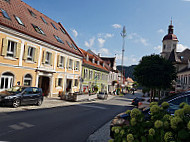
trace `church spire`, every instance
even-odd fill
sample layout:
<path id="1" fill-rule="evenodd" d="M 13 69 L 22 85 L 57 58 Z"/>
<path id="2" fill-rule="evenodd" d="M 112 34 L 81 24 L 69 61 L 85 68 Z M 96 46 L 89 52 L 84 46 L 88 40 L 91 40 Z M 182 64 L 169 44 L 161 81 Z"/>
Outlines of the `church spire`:
<path id="1" fill-rule="evenodd" d="M 174 28 L 172 24 L 172 17 L 171 20 L 171 24 L 169 26 L 168 30 L 168 34 L 173 34 Z"/>

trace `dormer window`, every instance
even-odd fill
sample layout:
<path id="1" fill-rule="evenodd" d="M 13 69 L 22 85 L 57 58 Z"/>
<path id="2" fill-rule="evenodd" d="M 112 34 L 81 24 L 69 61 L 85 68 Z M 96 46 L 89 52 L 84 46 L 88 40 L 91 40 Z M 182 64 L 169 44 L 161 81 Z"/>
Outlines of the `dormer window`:
<path id="1" fill-rule="evenodd" d="M 33 24 L 32 25 L 36 32 L 40 33 L 41 34 L 45 35 L 45 34 L 41 28 L 40 27 Z"/>
<path id="2" fill-rule="evenodd" d="M 32 17 L 33 16 L 34 18 L 38 17 L 36 15 L 32 10 L 28 9 L 28 10 Z"/>
<path id="3" fill-rule="evenodd" d="M 41 16 L 42 21 L 46 24 L 48 24 L 46 20 Z"/>
<path id="4" fill-rule="evenodd" d="M 51 22 L 51 25 L 57 30 L 58 30 L 55 25 Z"/>
<path id="5" fill-rule="evenodd" d="M 10 0 L 3 0 L 5 1 L 10 3 Z"/>
<path id="6" fill-rule="evenodd" d="M 64 45 L 64 43 L 59 37 L 54 35 L 54 36 L 58 42 L 63 43 Z"/>
<path id="7" fill-rule="evenodd" d="M 5 18 L 9 19 L 10 20 L 11 20 L 7 12 L 4 10 L 0 8 L 1 12 Z"/>
<path id="8" fill-rule="evenodd" d="M 102 66 L 103 66 L 104 68 L 105 64 L 104 62 Z"/>
<path id="9" fill-rule="evenodd" d="M 72 48 L 71 44 L 67 41 L 66 41 L 70 48 Z"/>
<path id="10" fill-rule="evenodd" d="M 93 57 L 92 62 L 93 63 L 95 63 L 95 59 Z"/>
<path id="11" fill-rule="evenodd" d="M 20 18 L 14 15 L 15 18 L 20 25 L 24 26 L 24 25 Z"/>
<path id="12" fill-rule="evenodd" d="M 89 57 L 87 53 L 86 60 L 89 61 Z"/>
<path id="13" fill-rule="evenodd" d="M 73 48 L 76 50 L 78 50 L 78 48 L 72 43 Z"/>
<path id="14" fill-rule="evenodd" d="M 100 61 L 98 59 L 97 64 L 98 65 L 100 65 Z"/>
<path id="15" fill-rule="evenodd" d="M 65 30 L 61 28 L 59 29 L 65 34 L 66 34 Z"/>
<path id="16" fill-rule="evenodd" d="M 109 63 L 109 67 L 111 67 L 111 63 Z"/>

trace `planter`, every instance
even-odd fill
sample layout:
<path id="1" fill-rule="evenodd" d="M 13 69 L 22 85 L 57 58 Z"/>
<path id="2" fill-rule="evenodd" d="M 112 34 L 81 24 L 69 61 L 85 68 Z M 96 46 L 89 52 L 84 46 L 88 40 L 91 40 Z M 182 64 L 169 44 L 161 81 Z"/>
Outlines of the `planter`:
<path id="1" fill-rule="evenodd" d="M 89 100 L 97 99 L 97 93 L 95 94 L 89 94 Z"/>
<path id="2" fill-rule="evenodd" d="M 98 99 L 107 99 L 108 95 L 107 93 L 100 92 L 97 96 Z"/>

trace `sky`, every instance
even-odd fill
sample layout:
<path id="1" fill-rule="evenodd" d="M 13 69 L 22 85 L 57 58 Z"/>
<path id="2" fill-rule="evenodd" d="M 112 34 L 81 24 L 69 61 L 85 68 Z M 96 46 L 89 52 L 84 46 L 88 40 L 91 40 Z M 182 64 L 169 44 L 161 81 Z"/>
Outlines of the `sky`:
<path id="1" fill-rule="evenodd" d="M 163 37 L 167 34 L 169 24 L 172 20 L 174 27 L 174 34 L 177 35 L 179 42 L 177 49 L 178 51 L 182 51 L 186 48 L 190 48 L 190 19 L 189 15 L 190 11 L 190 0 L 21 0 L 23 1 L 47 16 L 57 22 L 61 22 L 64 27 L 73 39 L 79 48 L 86 50 L 90 49 L 96 53 L 100 53 L 103 57 L 116 57 L 116 61 L 117 65 L 121 65 L 123 39 L 121 36 L 121 31 L 125 25 L 127 34 L 125 40 L 124 65 L 127 66 L 137 64 L 143 56 L 154 54 L 159 54 L 161 51 Z"/>

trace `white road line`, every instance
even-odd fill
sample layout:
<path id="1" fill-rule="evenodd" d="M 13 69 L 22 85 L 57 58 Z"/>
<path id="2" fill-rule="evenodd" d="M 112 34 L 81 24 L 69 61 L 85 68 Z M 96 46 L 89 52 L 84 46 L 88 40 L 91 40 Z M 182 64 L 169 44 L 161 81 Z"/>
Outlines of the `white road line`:
<path id="1" fill-rule="evenodd" d="M 87 107 L 100 109 L 106 109 L 108 108 L 98 106 L 86 105 L 80 104 L 79 106 Z"/>
<path id="2" fill-rule="evenodd" d="M 21 130 L 25 128 L 16 124 L 13 125 L 10 125 L 9 127 L 15 130 Z"/>
<path id="3" fill-rule="evenodd" d="M 20 122 L 22 123 L 18 123 L 21 125 L 28 128 L 35 126 L 34 125 L 26 123 L 27 122 Z"/>

